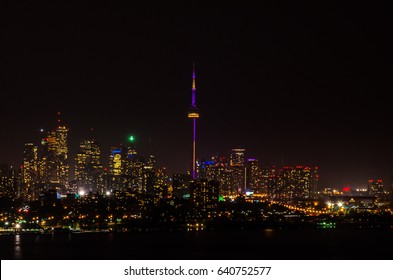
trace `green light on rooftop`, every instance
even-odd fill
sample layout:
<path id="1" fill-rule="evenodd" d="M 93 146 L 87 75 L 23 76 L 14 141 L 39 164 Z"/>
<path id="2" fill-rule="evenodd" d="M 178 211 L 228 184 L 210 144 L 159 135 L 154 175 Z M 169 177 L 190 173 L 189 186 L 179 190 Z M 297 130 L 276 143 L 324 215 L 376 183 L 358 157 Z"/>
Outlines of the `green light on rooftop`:
<path id="1" fill-rule="evenodd" d="M 135 138 L 132 134 L 129 138 L 130 143 L 131 142 L 134 142 L 135 140 Z"/>

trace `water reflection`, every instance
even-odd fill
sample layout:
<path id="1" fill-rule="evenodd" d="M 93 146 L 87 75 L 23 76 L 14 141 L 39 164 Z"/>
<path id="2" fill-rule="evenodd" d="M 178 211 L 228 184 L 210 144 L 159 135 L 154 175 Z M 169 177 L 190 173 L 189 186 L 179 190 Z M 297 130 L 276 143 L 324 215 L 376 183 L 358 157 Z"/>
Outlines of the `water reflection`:
<path id="1" fill-rule="evenodd" d="M 16 259 L 20 259 L 22 255 L 21 250 L 22 252 L 21 247 L 21 238 L 20 234 L 15 234 L 15 240 L 14 238 L 15 244 L 14 248 L 15 248 L 14 254 Z"/>
<path id="2" fill-rule="evenodd" d="M 265 236 L 270 238 L 271 237 L 273 236 L 275 231 L 273 230 L 275 229 L 266 228 L 268 229 L 264 229 L 264 234 Z"/>

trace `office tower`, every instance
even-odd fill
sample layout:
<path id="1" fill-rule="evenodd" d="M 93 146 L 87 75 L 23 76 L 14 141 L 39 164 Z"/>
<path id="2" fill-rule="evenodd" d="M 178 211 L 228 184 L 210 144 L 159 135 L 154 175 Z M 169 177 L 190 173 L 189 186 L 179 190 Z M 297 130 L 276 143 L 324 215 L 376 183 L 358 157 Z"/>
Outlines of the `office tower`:
<path id="1" fill-rule="evenodd" d="M 60 121 L 59 119 L 59 124 L 57 128 L 56 129 L 56 139 L 57 145 L 56 154 L 58 161 L 58 168 L 59 172 L 58 175 L 61 188 L 67 192 L 69 191 L 69 172 L 68 149 L 68 131 L 69 131 L 67 127 L 63 125 L 60 125 Z"/>
<path id="2" fill-rule="evenodd" d="M 319 177 L 318 170 L 319 170 L 318 166 L 314 166 L 316 167 L 310 167 L 310 176 L 311 174 L 310 181 L 310 198 L 313 199 L 317 198 L 318 194 L 318 183 Z"/>
<path id="3" fill-rule="evenodd" d="M 293 172 L 294 189 L 293 197 L 296 198 L 300 199 L 311 198 L 311 193 L 312 185 L 311 187 L 312 182 L 311 177 L 312 173 L 311 172 L 311 168 L 307 166 L 300 166 L 300 165 L 295 167 Z"/>
<path id="4" fill-rule="evenodd" d="M 196 106 L 196 80 L 195 63 L 193 64 L 192 81 L 192 98 L 191 107 L 188 112 L 188 118 L 191 118 L 193 121 L 193 132 L 192 153 L 192 170 L 191 174 L 193 179 L 196 179 L 196 119 L 199 118 L 199 114 L 198 110 Z"/>
<path id="5" fill-rule="evenodd" d="M 105 193 L 106 189 L 104 182 L 104 174 L 103 167 L 101 163 L 101 150 L 99 144 L 93 140 L 82 140 L 80 143 L 80 149 L 76 156 L 75 163 L 75 173 L 76 189 L 72 190 L 73 192 L 77 192 L 77 189 L 82 189 L 86 192 L 91 192 L 100 194 Z"/>
<path id="6" fill-rule="evenodd" d="M 133 137 L 129 147 L 122 149 L 122 173 L 124 178 L 124 182 L 127 188 L 131 188 L 133 191 L 142 192 L 146 192 L 146 187 L 143 183 L 144 164 L 141 158 L 139 157 L 134 145 L 134 139 Z M 153 167 L 152 163 L 150 163 L 150 166 Z"/>
<path id="7" fill-rule="evenodd" d="M 205 179 L 212 180 L 216 179 L 217 175 L 218 175 L 214 161 L 203 161 L 199 164 L 198 169 L 198 177 L 201 179 Z"/>
<path id="8" fill-rule="evenodd" d="M 220 186 L 219 193 L 220 195 L 227 196 L 236 195 L 238 191 L 231 191 L 232 183 L 232 172 L 229 168 L 226 156 L 214 155 L 210 161 L 202 161 L 198 168 L 198 175 L 200 179 L 214 180 L 218 181 Z"/>
<path id="9" fill-rule="evenodd" d="M 48 139 L 49 138 L 45 137 L 41 139 L 41 141 L 40 146 L 38 150 L 38 155 L 39 159 L 38 164 L 38 181 L 43 187 L 43 191 L 47 191 L 46 190 L 48 186 L 48 168 L 49 154 L 48 143 Z"/>
<path id="10" fill-rule="evenodd" d="M 48 132 L 46 137 L 42 138 L 38 168 L 38 181 L 44 190 L 56 190 L 57 192 L 64 193 L 69 192 L 69 175 L 68 144 L 68 128 L 64 125 L 61 124 L 60 116 L 60 112 L 58 112 L 57 117 L 58 117 L 56 129 Z"/>
<path id="11" fill-rule="evenodd" d="M 197 181 L 195 180 L 191 181 L 190 186 L 190 192 L 191 214 L 193 219 L 198 220 L 209 220 L 215 217 L 217 212 L 218 203 L 219 187 L 219 181 L 210 180 L 202 179 Z"/>
<path id="12" fill-rule="evenodd" d="M 385 194 L 383 180 L 379 179 L 375 180 L 376 179 L 370 179 L 369 181 L 368 179 L 367 191 L 368 189 L 368 194 L 375 197 L 377 202 L 379 202 L 385 199 Z"/>
<path id="13" fill-rule="evenodd" d="M 45 181 L 47 185 L 47 190 L 52 188 L 56 189 L 60 189 L 59 172 L 59 167 L 58 158 L 56 153 L 57 149 L 56 132 L 54 131 L 50 131 L 45 139 L 41 142 L 43 146 L 43 154 L 45 154 L 45 158 L 43 161 L 43 165 L 45 169 L 44 173 Z M 44 165 L 44 160 L 46 161 Z"/>
<path id="14" fill-rule="evenodd" d="M 279 200 L 281 196 L 280 180 L 277 167 L 276 166 L 272 166 L 269 168 L 264 168 L 262 172 L 262 178 L 263 178 L 266 189 L 267 194 L 269 199 L 275 201 L 275 200 Z"/>
<path id="15" fill-rule="evenodd" d="M 247 161 L 246 184 L 247 182 L 246 189 L 248 190 L 258 194 L 262 194 L 263 192 L 262 184 L 261 175 L 259 164 L 259 161 L 256 159 L 248 159 Z"/>
<path id="16" fill-rule="evenodd" d="M 230 165 L 231 167 L 235 166 L 238 167 L 244 167 L 245 159 L 245 149 L 241 148 L 233 148 L 230 155 Z"/>
<path id="17" fill-rule="evenodd" d="M 238 193 L 245 193 L 246 184 L 245 181 L 245 149 L 241 148 L 235 148 L 231 150 L 230 159 L 230 163 L 229 163 L 232 176 L 231 191 L 233 194 Z"/>
<path id="18" fill-rule="evenodd" d="M 172 196 L 177 199 L 188 199 L 190 196 L 190 189 L 189 187 L 191 179 L 192 181 L 192 176 L 189 174 L 174 174 L 172 177 Z"/>
<path id="19" fill-rule="evenodd" d="M 285 166 L 279 169 L 273 167 L 270 172 L 269 177 L 268 194 L 271 199 L 285 202 L 289 203 L 293 202 L 297 200 L 307 199 L 311 199 L 315 197 L 318 181 L 318 167 L 314 167 L 304 166 L 299 165 L 297 166 Z"/>
<path id="20" fill-rule="evenodd" d="M 148 166 L 144 166 L 143 171 L 143 181 L 142 185 L 145 190 L 145 192 L 149 194 L 153 194 L 154 193 L 155 179 L 155 174 L 154 169 Z"/>
<path id="21" fill-rule="evenodd" d="M 38 172 L 38 155 L 37 150 L 38 152 L 37 146 L 32 143 L 25 143 L 24 146 L 23 158 L 22 171 L 21 197 L 25 200 L 30 201 L 38 199 L 38 194 L 35 188 Z"/>
<path id="22" fill-rule="evenodd" d="M 110 153 L 109 161 L 108 178 L 108 188 L 112 190 L 124 190 L 122 182 L 122 149 L 120 149 L 116 147 L 112 147 Z"/>
<path id="23" fill-rule="evenodd" d="M 169 187 L 167 183 L 167 179 L 166 172 L 165 168 L 160 168 L 156 170 L 146 164 L 144 167 L 144 176 L 143 174 L 144 181 L 144 185 L 146 188 L 145 194 L 154 205 L 158 205 L 163 199 L 168 198 L 169 194 Z"/>
<path id="24" fill-rule="evenodd" d="M 3 165 L 0 165 L 0 197 L 4 197 L 13 198 L 17 197 L 17 173 L 15 169 L 11 166 L 5 164 L 1 164 Z"/>
<path id="25" fill-rule="evenodd" d="M 268 196 L 268 191 L 269 179 L 269 175 L 270 169 L 264 166 L 260 166 L 260 186 L 262 187 L 260 187 L 263 194 Z"/>

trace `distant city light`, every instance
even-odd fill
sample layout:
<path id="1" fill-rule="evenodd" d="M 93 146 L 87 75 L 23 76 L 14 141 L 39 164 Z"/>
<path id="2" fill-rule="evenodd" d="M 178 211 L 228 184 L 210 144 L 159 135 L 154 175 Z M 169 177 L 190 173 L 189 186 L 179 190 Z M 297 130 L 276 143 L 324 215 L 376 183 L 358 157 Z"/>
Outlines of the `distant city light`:
<path id="1" fill-rule="evenodd" d="M 86 195 L 85 194 L 85 191 L 81 190 L 80 192 L 79 190 L 79 195 L 82 196 Z"/>
<path id="2" fill-rule="evenodd" d="M 135 140 L 135 138 L 132 134 L 129 138 L 130 143 L 131 142 L 134 142 Z"/>

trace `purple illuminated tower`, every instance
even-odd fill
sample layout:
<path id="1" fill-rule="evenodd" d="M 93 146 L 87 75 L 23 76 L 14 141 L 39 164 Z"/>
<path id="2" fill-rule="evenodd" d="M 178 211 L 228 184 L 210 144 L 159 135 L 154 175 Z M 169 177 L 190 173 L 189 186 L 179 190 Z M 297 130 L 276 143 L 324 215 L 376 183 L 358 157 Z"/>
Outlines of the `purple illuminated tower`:
<path id="1" fill-rule="evenodd" d="M 188 118 L 194 119 L 193 120 L 193 145 L 192 166 L 192 178 L 196 180 L 196 119 L 199 118 L 199 114 L 198 110 L 196 106 L 196 89 L 195 82 L 196 78 L 195 69 L 195 63 L 193 63 L 192 82 L 192 100 L 191 107 L 188 112 Z"/>

